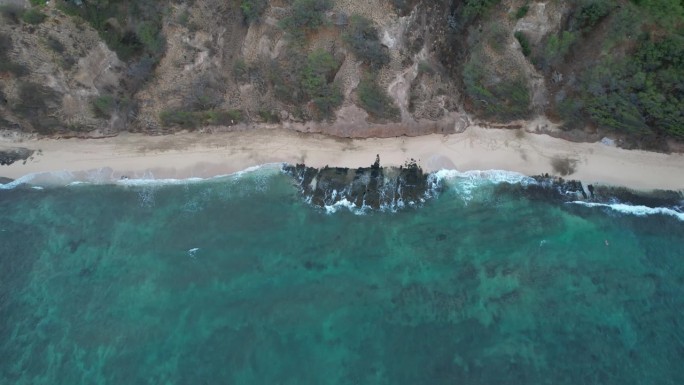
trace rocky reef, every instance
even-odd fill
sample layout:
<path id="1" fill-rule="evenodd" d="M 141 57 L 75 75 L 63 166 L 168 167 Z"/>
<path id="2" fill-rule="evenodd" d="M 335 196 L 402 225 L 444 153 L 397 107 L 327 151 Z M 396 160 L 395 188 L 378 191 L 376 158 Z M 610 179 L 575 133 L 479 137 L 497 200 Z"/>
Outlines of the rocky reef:
<path id="1" fill-rule="evenodd" d="M 354 209 L 374 209 L 394 211 L 405 207 L 416 206 L 437 195 L 451 183 L 460 183 L 456 181 L 446 183 L 435 174 L 425 173 L 412 158 L 401 167 L 381 167 L 379 155 L 371 166 L 354 169 L 334 167 L 313 168 L 302 164 L 283 166 L 283 171 L 293 178 L 305 200 L 316 207 L 329 208 L 344 206 Z M 496 183 L 495 194 L 502 194 L 519 196 L 532 201 L 561 203 L 576 202 L 585 202 L 590 204 L 609 205 L 618 203 L 635 206 L 643 206 L 651 208 L 669 208 L 678 212 L 684 212 L 684 195 L 677 191 L 664 191 L 638 192 L 622 187 L 585 184 L 578 180 L 567 180 L 557 176 L 545 174 L 530 177 L 533 181 L 526 183 Z"/>
<path id="2" fill-rule="evenodd" d="M 352 205 L 360 209 L 366 208 L 375 209 L 394 210 L 418 204 L 437 193 L 439 186 L 434 185 L 413 159 L 400 167 L 381 167 L 378 155 L 375 161 L 370 167 L 363 167 L 355 169 L 336 167 L 313 168 L 302 164 L 283 166 L 283 171 L 294 178 L 307 202 L 319 207 L 330 207 L 337 204 Z"/>
<path id="3" fill-rule="evenodd" d="M 26 148 L 14 148 L 12 149 L 0 150 L 0 165 L 10 165 L 18 161 L 24 161 L 30 157 L 35 152 Z"/>
<path id="4" fill-rule="evenodd" d="M 643 206 L 649 208 L 668 208 L 677 212 L 684 212 L 684 195 L 681 191 L 657 190 L 648 192 L 631 190 L 625 187 L 585 184 L 577 180 L 566 180 L 560 177 L 545 174 L 532 177 L 536 183 L 516 184 L 501 183 L 497 187 L 497 193 L 517 194 L 533 201 L 549 201 L 558 203 L 575 202 L 581 201 L 590 204 L 606 205 L 621 204 L 632 206 Z"/>

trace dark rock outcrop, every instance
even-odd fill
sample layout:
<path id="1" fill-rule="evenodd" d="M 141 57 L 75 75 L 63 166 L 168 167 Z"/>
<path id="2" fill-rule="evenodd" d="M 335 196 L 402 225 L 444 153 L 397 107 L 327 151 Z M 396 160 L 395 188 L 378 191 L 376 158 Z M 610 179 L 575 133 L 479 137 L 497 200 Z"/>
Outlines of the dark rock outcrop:
<path id="1" fill-rule="evenodd" d="M 380 166 L 379 156 L 370 167 L 364 167 L 356 169 L 324 167 L 320 169 L 308 167 L 303 164 L 291 165 L 285 165 L 282 170 L 293 177 L 299 186 L 301 192 L 309 203 L 319 207 L 331 206 L 339 202 L 346 202 L 358 208 L 385 209 L 394 210 L 404 207 L 421 203 L 436 193 L 437 188 L 428 180 L 428 176 L 413 160 L 398 168 L 394 167 L 384 168 Z"/>
<path id="2" fill-rule="evenodd" d="M 10 165 L 18 161 L 22 161 L 27 159 L 35 152 L 29 149 L 23 148 L 14 148 L 12 149 L 4 150 L 0 150 L 0 165 Z"/>
<path id="3" fill-rule="evenodd" d="M 595 185 L 588 184 L 585 189 L 580 181 L 574 180 L 566 180 L 562 178 L 546 174 L 532 177 L 537 183 L 519 184 L 501 184 L 497 187 L 499 192 L 506 193 L 519 194 L 529 199 L 539 201 L 552 201 L 561 203 L 565 202 L 584 201 L 589 203 L 608 204 L 621 203 L 634 206 L 644 206 L 652 208 L 667 207 L 679 212 L 684 211 L 684 192 L 659 190 L 648 192 L 638 192 L 622 187 Z"/>

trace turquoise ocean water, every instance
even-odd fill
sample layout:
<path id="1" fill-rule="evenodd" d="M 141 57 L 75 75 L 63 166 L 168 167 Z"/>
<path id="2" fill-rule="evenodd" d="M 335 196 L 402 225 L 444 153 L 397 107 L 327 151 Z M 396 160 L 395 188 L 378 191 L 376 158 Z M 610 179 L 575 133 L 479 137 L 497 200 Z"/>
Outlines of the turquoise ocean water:
<path id="1" fill-rule="evenodd" d="M 684 384 L 684 218 L 672 212 L 634 215 L 604 206 L 593 207 L 523 197 L 514 186 L 485 179 L 450 178 L 437 198 L 394 212 L 365 212 L 363 216 L 339 206 L 334 214 L 307 204 L 288 177 L 272 167 L 208 181 L 159 185 L 82 185 L 40 189 L 20 187 L 0 191 L 0 384 L 590 384 Z"/>

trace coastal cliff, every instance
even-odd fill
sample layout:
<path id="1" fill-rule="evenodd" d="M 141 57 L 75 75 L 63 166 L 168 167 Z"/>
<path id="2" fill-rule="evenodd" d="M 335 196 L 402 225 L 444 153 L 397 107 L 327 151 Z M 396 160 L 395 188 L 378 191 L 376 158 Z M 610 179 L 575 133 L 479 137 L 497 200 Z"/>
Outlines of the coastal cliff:
<path id="1" fill-rule="evenodd" d="M 340 0 L 196 0 L 192 1 L 2 0 L 0 8 L 0 128 L 49 136 L 111 136 L 123 131 L 157 134 L 186 130 L 242 130 L 257 126 L 280 126 L 299 131 L 360 138 L 460 132 L 473 123 L 485 126 L 516 128 L 534 126 L 532 130 L 574 140 L 596 141 L 605 136 L 615 137 L 623 147 L 672 150 L 684 135 L 683 96 L 684 67 L 683 8 L 678 1 L 576 0 L 571 1 L 487 0 L 373 0 L 364 2 Z"/>

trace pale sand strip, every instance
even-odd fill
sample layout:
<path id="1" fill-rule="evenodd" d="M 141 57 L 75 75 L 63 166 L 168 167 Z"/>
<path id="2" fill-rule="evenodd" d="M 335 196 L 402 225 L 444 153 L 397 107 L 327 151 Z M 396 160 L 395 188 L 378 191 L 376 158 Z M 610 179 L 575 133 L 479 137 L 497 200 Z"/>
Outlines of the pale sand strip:
<path id="1" fill-rule="evenodd" d="M 588 183 L 616 185 L 642 190 L 659 189 L 684 190 L 684 154 L 666 154 L 618 149 L 598 143 L 574 143 L 538 134 L 520 134 L 510 130 L 469 127 L 463 134 L 376 139 L 338 139 L 315 134 L 305 134 L 284 130 L 260 130 L 210 134 L 188 133 L 154 137 L 132 134 L 122 134 L 114 138 L 88 140 L 80 139 L 59 139 L 25 140 L 21 142 L 0 141 L 0 147 L 19 146 L 42 151 L 24 164 L 19 162 L 9 166 L 0 166 L 0 175 L 15 179 L 28 174 L 65 171 L 65 179 L 91 179 L 97 176 L 105 181 L 122 177 L 163 179 L 170 178 L 208 177 L 232 173 L 256 165 L 277 162 L 302 163 L 318 167 L 327 165 L 349 167 L 369 166 L 379 153 L 382 166 L 399 165 L 413 157 L 427 172 L 444 168 L 462 171 L 495 169 L 514 171 L 529 175 L 546 173 L 555 174 L 551 162 L 554 157 L 576 159 L 576 172 L 566 177 Z M 89 173 L 81 173 L 87 170 L 97 170 Z"/>

